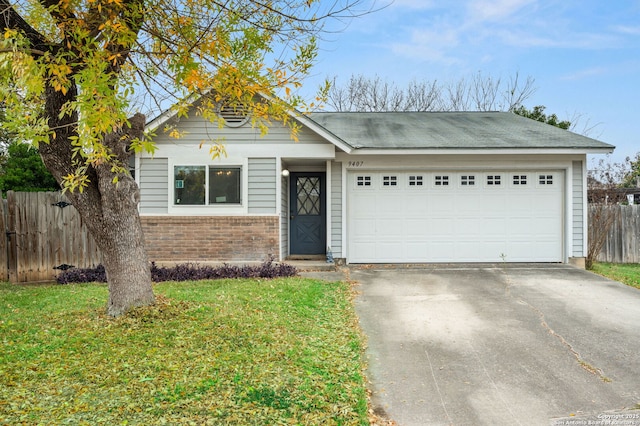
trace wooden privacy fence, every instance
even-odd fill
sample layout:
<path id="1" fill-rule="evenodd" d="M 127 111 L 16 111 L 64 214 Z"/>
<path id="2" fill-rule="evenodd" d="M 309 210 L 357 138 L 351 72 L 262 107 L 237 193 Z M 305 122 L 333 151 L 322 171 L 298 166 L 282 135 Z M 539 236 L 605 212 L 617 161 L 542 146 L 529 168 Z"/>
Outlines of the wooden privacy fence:
<path id="1" fill-rule="evenodd" d="M 602 249 L 597 259 L 598 261 L 616 263 L 640 263 L 640 205 L 615 205 L 607 207 L 613 214 L 614 220 L 610 229 Z M 593 215 L 593 209 L 590 209 L 590 215 Z"/>
<path id="2" fill-rule="evenodd" d="M 8 191 L 6 203 L 0 203 L 0 226 L 6 230 L 6 238 L 0 238 L 0 279 L 16 283 L 50 281 L 54 280 L 58 272 L 71 265 L 78 267 L 92 267 L 100 263 L 101 255 L 94 240 L 89 234 L 77 211 L 60 192 L 18 192 Z"/>

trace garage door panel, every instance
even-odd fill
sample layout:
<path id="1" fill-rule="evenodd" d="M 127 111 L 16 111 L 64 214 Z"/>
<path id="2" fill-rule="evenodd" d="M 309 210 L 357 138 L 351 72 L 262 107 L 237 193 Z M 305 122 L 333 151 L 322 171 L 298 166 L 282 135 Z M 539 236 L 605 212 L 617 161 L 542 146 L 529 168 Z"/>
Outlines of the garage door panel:
<path id="1" fill-rule="evenodd" d="M 514 238 L 518 239 L 524 236 L 524 238 L 529 239 L 532 235 L 531 230 L 527 228 L 534 223 L 529 215 L 525 217 L 512 217 L 507 219 L 506 226 L 506 234 L 513 237 L 510 238 Z"/>
<path id="2" fill-rule="evenodd" d="M 479 236 L 484 233 L 481 221 L 482 220 L 476 217 L 472 217 L 465 220 L 459 221 L 456 225 L 456 234 L 458 237 L 458 239 L 463 239 L 471 237 L 475 241 L 477 241 Z"/>
<path id="3" fill-rule="evenodd" d="M 518 194 L 511 197 L 509 205 L 504 209 L 503 214 L 508 212 L 513 215 L 517 215 L 523 213 L 530 216 L 535 208 L 534 200 L 531 200 L 532 194 L 526 196 L 522 194 Z"/>
<path id="4" fill-rule="evenodd" d="M 444 191 L 440 189 L 428 192 L 428 204 L 430 212 L 435 213 L 443 213 L 451 211 L 451 195 Z"/>
<path id="5" fill-rule="evenodd" d="M 355 240 L 365 238 L 368 240 L 373 239 L 376 232 L 376 221 L 374 217 L 370 219 L 356 219 L 351 222 L 352 230 L 352 234 Z"/>
<path id="6" fill-rule="evenodd" d="M 393 239 L 398 239 L 398 236 L 403 234 L 404 225 L 402 221 L 398 220 L 398 218 L 390 218 L 388 219 L 380 219 L 376 221 L 376 227 L 377 235 L 381 238 L 390 237 Z"/>
<path id="7" fill-rule="evenodd" d="M 535 217 L 536 228 L 539 229 L 537 235 L 541 234 L 548 233 L 555 236 L 555 226 L 558 218 L 552 217 Z"/>
<path id="8" fill-rule="evenodd" d="M 352 242 L 350 246 L 352 250 L 358 254 L 358 258 L 360 262 L 376 262 L 377 257 L 376 256 L 376 248 L 375 244 L 367 242 L 367 243 L 356 242 Z"/>
<path id="9" fill-rule="evenodd" d="M 481 253 L 481 243 L 477 241 L 458 241 L 455 246 L 456 252 L 456 257 L 461 261 L 471 261 L 478 258 Z"/>
<path id="10" fill-rule="evenodd" d="M 377 215 L 385 217 L 391 217 L 395 216 L 403 210 L 404 198 L 401 194 L 394 194 L 386 193 L 379 195 L 375 206 Z"/>
<path id="11" fill-rule="evenodd" d="M 368 192 L 364 193 L 361 192 L 354 195 L 353 200 L 354 205 L 358 205 L 357 211 L 354 212 L 356 218 L 369 216 L 374 218 L 376 215 L 376 209 L 377 197 L 375 193 Z"/>
<path id="12" fill-rule="evenodd" d="M 424 216 L 428 211 L 428 203 L 426 194 L 422 193 L 423 194 L 406 194 L 403 207 L 405 210 L 405 214 L 409 216 Z"/>
<path id="13" fill-rule="evenodd" d="M 491 194 L 484 198 L 484 202 L 482 206 L 482 212 L 485 217 L 504 217 L 505 212 L 507 209 L 507 203 L 505 194 L 498 194 L 501 196 L 496 196 L 495 194 Z"/>
<path id="14" fill-rule="evenodd" d="M 486 240 L 495 240 L 504 241 L 506 234 L 507 225 L 506 224 L 506 218 L 502 217 L 489 218 L 485 217 L 482 221 L 483 237 Z"/>
<path id="15" fill-rule="evenodd" d="M 431 243 L 431 257 L 434 262 L 448 262 L 455 257 L 455 242 L 443 242 L 435 241 Z"/>
<path id="16" fill-rule="evenodd" d="M 349 173 L 348 212 L 348 262 L 495 262 L 504 260 L 512 262 L 536 261 L 545 262 L 560 262 L 563 258 L 563 173 L 558 171 L 494 172 L 420 172 L 387 171 L 383 172 L 367 172 L 374 185 L 364 188 L 355 186 L 357 173 Z M 382 187 L 384 176 L 396 176 L 397 185 Z M 448 176 L 448 185 L 435 186 L 436 176 Z M 415 176 L 423 176 L 422 185 L 416 185 Z M 472 186 L 469 177 L 474 177 Z"/>
<path id="17" fill-rule="evenodd" d="M 403 245 L 401 242 L 397 242 L 379 241 L 376 245 L 376 259 L 381 258 L 388 259 L 389 262 L 399 262 L 403 261 Z"/>
<path id="18" fill-rule="evenodd" d="M 406 236 L 407 240 L 416 239 L 421 241 L 425 239 L 425 237 L 431 234 L 430 227 L 425 225 L 433 225 L 431 224 L 425 224 L 424 217 L 416 218 L 411 218 L 404 220 Z"/>
<path id="19" fill-rule="evenodd" d="M 432 248 L 429 243 L 425 241 L 417 242 L 407 241 L 403 247 L 404 251 L 403 256 L 405 260 L 404 263 L 411 263 L 415 262 L 417 263 L 424 262 L 423 259 L 431 257 L 431 252 Z"/>
<path id="20" fill-rule="evenodd" d="M 427 229 L 429 229 L 428 234 L 433 236 L 435 238 L 439 238 L 444 239 L 451 238 L 455 234 L 456 224 L 455 219 L 451 218 L 443 218 L 437 217 L 433 218 L 429 221 Z"/>

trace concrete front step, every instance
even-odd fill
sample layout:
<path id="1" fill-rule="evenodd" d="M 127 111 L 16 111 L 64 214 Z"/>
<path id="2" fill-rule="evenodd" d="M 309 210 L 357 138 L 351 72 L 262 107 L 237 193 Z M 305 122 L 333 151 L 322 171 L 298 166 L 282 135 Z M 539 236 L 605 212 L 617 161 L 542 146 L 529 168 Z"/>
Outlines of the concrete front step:
<path id="1" fill-rule="evenodd" d="M 327 263 L 326 261 L 304 260 L 286 260 L 282 262 L 296 267 L 297 270 L 301 272 L 318 271 L 335 271 L 337 266 L 333 263 Z"/>

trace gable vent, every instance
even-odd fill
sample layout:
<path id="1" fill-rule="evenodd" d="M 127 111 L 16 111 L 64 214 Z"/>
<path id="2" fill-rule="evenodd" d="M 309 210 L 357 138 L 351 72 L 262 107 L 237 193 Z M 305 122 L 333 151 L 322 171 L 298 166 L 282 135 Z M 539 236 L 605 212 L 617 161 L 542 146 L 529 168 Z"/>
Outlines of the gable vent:
<path id="1" fill-rule="evenodd" d="M 218 114 L 224 119 L 225 123 L 228 127 L 240 127 L 248 121 L 249 115 L 249 111 L 245 106 L 241 105 L 237 105 L 233 106 L 229 105 L 224 105 L 220 107 Z"/>

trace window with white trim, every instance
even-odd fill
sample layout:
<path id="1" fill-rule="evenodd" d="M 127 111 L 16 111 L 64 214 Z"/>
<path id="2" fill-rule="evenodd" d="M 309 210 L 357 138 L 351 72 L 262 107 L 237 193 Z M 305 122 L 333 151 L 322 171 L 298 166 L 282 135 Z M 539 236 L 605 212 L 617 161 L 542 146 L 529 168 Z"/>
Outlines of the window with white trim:
<path id="1" fill-rule="evenodd" d="M 487 178 L 487 185 L 490 186 L 497 186 L 501 185 L 501 175 L 488 175 Z"/>
<path id="2" fill-rule="evenodd" d="M 527 183 L 527 176 L 525 175 L 513 175 L 513 185 L 526 185 Z"/>
<path id="3" fill-rule="evenodd" d="M 436 175 L 435 178 L 435 186 L 448 186 L 449 184 L 449 176 L 447 175 Z"/>
<path id="4" fill-rule="evenodd" d="M 423 186 L 423 176 L 419 175 L 410 175 L 409 178 L 409 186 Z"/>
<path id="5" fill-rule="evenodd" d="M 474 186 L 475 184 L 475 176 L 473 175 L 462 175 L 460 184 L 463 186 Z"/>
<path id="6" fill-rule="evenodd" d="M 542 185 L 552 185 L 553 183 L 553 175 L 539 175 L 539 184 Z"/>
<path id="7" fill-rule="evenodd" d="M 397 186 L 397 176 L 383 176 L 383 186 Z"/>
<path id="8" fill-rule="evenodd" d="M 174 205 L 206 205 L 241 204 L 241 167 L 237 166 L 227 167 L 189 166 L 174 166 Z"/>
<path id="9" fill-rule="evenodd" d="M 371 176 L 357 176 L 356 179 L 356 186 L 362 187 L 365 186 L 371 186 Z"/>

